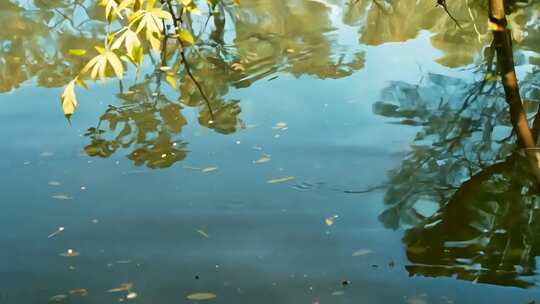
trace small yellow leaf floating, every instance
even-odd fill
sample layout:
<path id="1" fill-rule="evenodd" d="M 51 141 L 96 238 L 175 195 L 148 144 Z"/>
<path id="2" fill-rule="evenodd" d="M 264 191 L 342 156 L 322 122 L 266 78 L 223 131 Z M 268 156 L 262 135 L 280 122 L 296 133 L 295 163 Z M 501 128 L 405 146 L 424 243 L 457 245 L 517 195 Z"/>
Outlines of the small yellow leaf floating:
<path id="1" fill-rule="evenodd" d="M 351 255 L 354 256 L 362 256 L 367 255 L 372 253 L 374 251 L 372 251 L 368 249 L 361 249 L 356 251 Z"/>
<path id="2" fill-rule="evenodd" d="M 49 302 L 60 302 L 65 301 L 68 297 L 67 295 L 63 294 L 59 294 L 54 296 L 49 299 Z"/>
<path id="3" fill-rule="evenodd" d="M 120 286 L 115 288 L 109 289 L 108 292 L 113 292 L 128 291 L 133 287 L 133 283 L 129 282 L 130 283 L 124 283 L 120 284 Z"/>
<path id="4" fill-rule="evenodd" d="M 72 295 L 77 295 L 83 297 L 88 295 L 88 293 L 87 289 L 82 288 L 80 289 L 74 289 L 69 291 L 69 294 Z"/>
<path id="5" fill-rule="evenodd" d="M 340 216 L 336 215 L 332 215 L 334 216 L 331 216 L 325 219 L 325 221 L 326 225 L 330 226 L 334 224 L 334 220 L 338 218 Z"/>
<path id="6" fill-rule="evenodd" d="M 86 54 L 86 50 L 82 49 L 69 49 L 68 51 L 70 55 L 79 56 L 84 56 Z"/>
<path id="7" fill-rule="evenodd" d="M 80 252 L 78 252 L 72 249 L 69 249 L 65 252 L 60 253 L 60 256 L 67 257 L 75 257 L 80 255 Z"/>
<path id="8" fill-rule="evenodd" d="M 187 296 L 187 299 L 196 301 L 209 300 L 214 299 L 218 296 L 216 294 L 203 292 L 204 293 L 194 293 Z"/>
<path id="9" fill-rule="evenodd" d="M 53 199 L 64 200 L 71 200 L 74 198 L 70 196 L 65 194 L 60 194 L 58 195 L 53 195 L 52 197 Z"/>
<path id="10" fill-rule="evenodd" d="M 215 171 L 219 168 L 217 167 L 209 167 L 202 169 L 201 172 L 206 173 L 210 172 Z"/>
<path id="11" fill-rule="evenodd" d="M 288 181 L 293 180 L 296 178 L 292 176 L 287 176 L 289 177 L 286 177 L 275 179 L 268 180 L 267 183 L 271 184 L 287 182 Z"/>
<path id="12" fill-rule="evenodd" d="M 271 156 L 268 154 L 262 154 L 260 158 L 258 160 L 254 161 L 255 164 L 259 164 L 266 163 L 271 161 Z"/>
<path id="13" fill-rule="evenodd" d="M 204 231 L 200 229 L 197 229 L 196 232 L 197 232 L 203 236 L 207 238 L 209 238 L 209 235 Z"/>

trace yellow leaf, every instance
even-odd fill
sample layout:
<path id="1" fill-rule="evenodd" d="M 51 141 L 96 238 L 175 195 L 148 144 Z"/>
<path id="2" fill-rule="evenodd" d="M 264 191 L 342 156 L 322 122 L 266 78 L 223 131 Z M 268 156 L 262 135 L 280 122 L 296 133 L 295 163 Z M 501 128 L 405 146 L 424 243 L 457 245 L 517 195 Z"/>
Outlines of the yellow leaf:
<path id="1" fill-rule="evenodd" d="M 177 31 L 177 33 L 178 37 L 183 41 L 187 43 L 192 44 L 194 43 L 194 39 L 190 32 L 181 29 Z"/>
<path id="2" fill-rule="evenodd" d="M 74 90 L 77 79 L 73 79 L 75 80 L 70 81 L 64 90 L 63 94 L 61 96 L 61 102 L 63 111 L 67 118 L 68 117 L 70 116 L 74 113 L 78 103 L 76 97 L 75 92 Z"/>
<path id="3" fill-rule="evenodd" d="M 218 296 L 216 294 L 205 292 L 201 292 L 203 293 L 194 293 L 187 296 L 187 299 L 195 301 L 209 300 L 214 299 Z"/>
<path id="4" fill-rule="evenodd" d="M 86 54 L 86 50 L 82 49 L 69 49 L 68 51 L 70 55 L 78 56 L 82 56 Z"/>

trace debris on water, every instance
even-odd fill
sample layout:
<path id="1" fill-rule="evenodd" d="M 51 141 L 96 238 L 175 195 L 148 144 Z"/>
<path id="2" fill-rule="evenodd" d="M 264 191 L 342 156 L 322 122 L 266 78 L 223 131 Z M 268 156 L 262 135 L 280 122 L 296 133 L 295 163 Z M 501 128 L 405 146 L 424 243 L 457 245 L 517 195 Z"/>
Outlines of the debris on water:
<path id="1" fill-rule="evenodd" d="M 218 170 L 218 167 L 216 167 L 210 166 L 212 167 L 207 167 L 201 170 L 201 172 L 206 173 Z"/>
<path id="2" fill-rule="evenodd" d="M 131 292 L 126 295 L 126 299 L 131 300 L 131 299 L 135 299 L 137 297 L 137 293 L 133 292 Z"/>
<path id="3" fill-rule="evenodd" d="M 388 265 L 389 267 L 393 268 L 395 266 L 395 262 L 392 260 L 391 260 Z"/>
<path id="4" fill-rule="evenodd" d="M 288 124 L 285 122 L 278 122 L 273 128 L 273 129 L 278 130 L 284 130 L 288 129 Z"/>
<path id="5" fill-rule="evenodd" d="M 195 275 L 195 279 L 197 280 L 200 279 L 199 275 Z"/>
<path id="6" fill-rule="evenodd" d="M 333 215 L 325 219 L 325 224 L 328 226 L 332 226 L 334 223 L 335 219 L 336 219 L 340 216 L 336 215 Z"/>
<path id="7" fill-rule="evenodd" d="M 63 294 L 59 294 L 54 296 L 49 299 L 49 302 L 60 302 L 65 301 L 68 297 L 67 295 Z"/>
<path id="8" fill-rule="evenodd" d="M 64 231 L 66 229 L 63 227 L 59 227 L 57 230 L 52 233 L 48 235 L 48 238 L 51 238 Z"/>
<path id="9" fill-rule="evenodd" d="M 204 231 L 200 229 L 197 229 L 196 232 L 197 232 L 206 238 L 209 238 L 209 235 Z"/>
<path id="10" fill-rule="evenodd" d="M 238 140 L 234 142 L 238 145 L 242 144 L 241 143 L 241 142 L 242 141 Z"/>
<path id="11" fill-rule="evenodd" d="M 263 153 L 259 159 L 255 161 L 253 161 L 253 163 L 258 164 L 266 163 L 271 161 L 271 155 Z"/>
<path id="12" fill-rule="evenodd" d="M 290 187 L 298 191 L 306 191 L 314 189 L 317 187 L 320 187 L 322 183 L 318 183 L 300 182 L 302 183 L 291 185 Z"/>
<path id="13" fill-rule="evenodd" d="M 296 178 L 293 176 L 288 176 L 286 177 L 274 179 L 271 179 L 266 182 L 270 184 L 271 184 L 287 182 L 288 181 L 293 180 Z"/>
<path id="14" fill-rule="evenodd" d="M 371 267 L 374 268 L 378 268 L 378 265 L 376 264 L 372 264 Z"/>
<path id="15" fill-rule="evenodd" d="M 49 180 L 48 185 L 53 186 L 59 186 L 62 184 L 58 181 L 50 181 Z"/>
<path id="16" fill-rule="evenodd" d="M 27 165 L 31 164 L 31 161 L 26 161 L 22 163 L 24 164 L 22 165 Z"/>
<path id="17" fill-rule="evenodd" d="M 115 288 L 109 289 L 108 292 L 115 292 L 128 291 L 128 292 L 132 289 L 133 285 L 133 283 L 129 282 L 125 283 L 120 284 L 120 286 Z"/>
<path id="18" fill-rule="evenodd" d="M 72 295 L 77 295 L 83 297 L 88 295 L 88 293 L 87 289 L 82 288 L 80 289 L 74 289 L 69 291 L 69 294 Z"/>
<path id="19" fill-rule="evenodd" d="M 373 251 L 368 249 L 362 249 L 355 251 L 352 255 L 353 257 L 354 255 L 354 257 L 367 255 L 373 253 Z"/>
<path id="20" fill-rule="evenodd" d="M 252 149 L 255 150 L 261 151 L 264 149 L 261 147 L 257 146 L 253 146 Z"/>
<path id="21" fill-rule="evenodd" d="M 54 155 L 54 153 L 52 152 L 45 151 L 47 152 L 43 152 L 39 155 L 42 157 L 50 157 Z"/>
<path id="22" fill-rule="evenodd" d="M 131 260 L 119 260 L 115 262 L 118 264 L 128 264 L 132 262 Z"/>
<path id="23" fill-rule="evenodd" d="M 335 291 L 330 295 L 335 296 L 341 296 L 345 294 L 345 292 L 343 291 Z"/>
<path id="24" fill-rule="evenodd" d="M 193 293 L 188 295 L 187 298 L 187 299 L 197 301 L 209 300 L 214 299 L 218 296 L 217 295 L 212 293 L 206 292 L 202 292 L 198 293 Z"/>
<path id="25" fill-rule="evenodd" d="M 67 257 L 75 257 L 80 255 L 80 252 L 76 251 L 72 249 L 69 249 L 65 252 L 60 253 L 60 256 Z"/>
<path id="26" fill-rule="evenodd" d="M 53 195 L 52 197 L 53 199 L 64 200 L 72 200 L 73 198 L 73 197 L 66 194 L 59 194 L 57 195 Z"/>
<path id="27" fill-rule="evenodd" d="M 344 280 L 341 282 L 342 286 L 347 286 L 351 284 L 351 281 L 349 280 Z"/>
<path id="28" fill-rule="evenodd" d="M 95 224 L 99 223 L 99 220 L 97 219 L 92 219 L 91 222 Z"/>
<path id="29" fill-rule="evenodd" d="M 85 186 L 81 186 L 80 189 L 81 190 L 83 191 L 87 189 Z"/>

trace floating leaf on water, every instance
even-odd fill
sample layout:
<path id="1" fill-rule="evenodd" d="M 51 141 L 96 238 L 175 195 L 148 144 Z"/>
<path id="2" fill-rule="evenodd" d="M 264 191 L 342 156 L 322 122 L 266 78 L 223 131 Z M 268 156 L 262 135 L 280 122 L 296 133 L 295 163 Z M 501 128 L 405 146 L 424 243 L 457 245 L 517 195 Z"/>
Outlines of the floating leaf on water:
<path id="1" fill-rule="evenodd" d="M 293 180 L 296 178 L 292 176 L 287 176 L 289 177 L 286 177 L 275 179 L 268 180 L 267 183 L 271 184 L 287 182 L 288 181 Z"/>
<path id="2" fill-rule="evenodd" d="M 72 249 L 69 249 L 65 252 L 60 253 L 60 256 L 67 257 L 75 257 L 80 255 L 80 252 L 78 252 Z"/>
<path id="3" fill-rule="evenodd" d="M 197 229 L 196 232 L 197 232 L 203 236 L 207 238 L 209 238 L 209 235 L 204 231 L 200 229 Z"/>
<path id="4" fill-rule="evenodd" d="M 53 199 L 64 200 L 71 200 L 74 198 L 70 196 L 65 194 L 59 194 L 57 195 L 53 195 L 52 197 Z"/>
<path id="5" fill-rule="evenodd" d="M 68 297 L 67 295 L 63 294 L 59 294 L 54 296 L 49 299 L 49 302 L 61 302 L 67 299 Z"/>
<path id="6" fill-rule="evenodd" d="M 278 122 L 273 128 L 273 129 L 280 130 L 286 130 L 288 128 L 288 124 L 285 122 Z"/>
<path id="7" fill-rule="evenodd" d="M 351 255 L 354 256 L 362 256 L 367 255 L 373 253 L 373 251 L 368 249 L 361 249 L 356 251 Z"/>
<path id="8" fill-rule="evenodd" d="M 80 289 L 74 289 L 69 291 L 69 294 L 72 295 L 76 295 L 81 296 L 83 297 L 88 295 L 88 293 L 87 289 L 82 288 Z"/>
<path id="9" fill-rule="evenodd" d="M 343 291 L 335 291 L 330 295 L 335 296 L 341 296 L 345 294 L 345 292 Z"/>
<path id="10" fill-rule="evenodd" d="M 334 224 L 334 220 L 338 218 L 339 216 L 337 215 L 333 215 L 325 219 L 325 221 L 326 225 L 330 226 Z"/>
<path id="11" fill-rule="evenodd" d="M 201 172 L 206 173 L 218 170 L 218 167 L 209 167 L 202 169 Z"/>
<path id="12" fill-rule="evenodd" d="M 209 300 L 214 299 L 218 296 L 217 295 L 212 293 L 203 292 L 201 293 L 194 293 L 187 296 L 187 299 L 196 301 Z"/>
<path id="13" fill-rule="evenodd" d="M 48 185 L 53 186 L 59 186 L 62 184 L 58 181 L 50 181 L 49 180 Z"/>
<path id="14" fill-rule="evenodd" d="M 137 293 L 133 292 L 131 292 L 127 294 L 126 299 L 130 300 L 131 299 L 135 299 L 137 297 Z"/>
<path id="15" fill-rule="evenodd" d="M 115 262 L 118 264 L 128 264 L 132 262 L 131 260 L 119 260 Z"/>
<path id="16" fill-rule="evenodd" d="M 128 283 L 124 283 L 120 284 L 120 286 L 115 288 L 109 289 L 108 292 L 113 292 L 128 291 L 133 287 L 133 283 L 129 282 Z"/>
<path id="17" fill-rule="evenodd" d="M 257 160 L 253 162 L 256 164 L 260 164 L 268 162 L 272 161 L 271 160 L 271 156 L 268 154 L 262 154 L 260 158 Z"/>
<path id="18" fill-rule="evenodd" d="M 186 169 L 195 170 L 200 171 L 198 170 L 203 170 L 202 168 L 191 166 L 184 165 L 183 168 Z"/>
<path id="19" fill-rule="evenodd" d="M 50 157 L 54 155 L 54 153 L 52 152 L 43 152 L 39 155 L 42 157 Z"/>
<path id="20" fill-rule="evenodd" d="M 51 238 L 65 230 L 65 228 L 63 227 L 59 227 L 57 230 L 52 233 L 48 235 L 48 238 Z"/>

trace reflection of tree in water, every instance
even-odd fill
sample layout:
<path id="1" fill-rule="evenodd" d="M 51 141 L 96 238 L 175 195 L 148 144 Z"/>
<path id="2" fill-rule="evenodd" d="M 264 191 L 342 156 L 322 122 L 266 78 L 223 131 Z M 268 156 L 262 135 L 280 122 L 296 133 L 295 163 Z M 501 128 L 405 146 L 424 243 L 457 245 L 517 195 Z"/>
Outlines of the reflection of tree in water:
<path id="1" fill-rule="evenodd" d="M 306 0 L 291 5 L 285 0 L 268 2 L 250 1 L 246 0 L 238 10 L 238 15 L 230 25 L 236 34 L 232 46 L 226 42 L 225 14 L 230 13 L 231 7 L 220 6 L 209 21 L 208 32 L 199 34 L 209 39 L 200 42 L 195 51 L 191 49 L 186 50 L 186 58 L 196 82 L 188 76 L 179 49 L 166 48 L 154 63 L 155 67 L 166 66 L 166 70 L 158 68 L 142 82 L 134 85 L 126 92 L 117 94 L 122 106 L 111 107 L 101 116 L 98 126 L 88 130 L 87 135 L 92 141 L 84 150 L 91 156 L 108 157 L 121 148 L 130 151 L 128 157 L 137 165 L 145 165 L 151 168 L 162 168 L 170 166 L 186 157 L 187 143 L 174 139 L 180 137 L 183 127 L 187 122 L 182 113 L 186 107 L 198 111 L 198 124 L 222 134 L 230 134 L 245 126 L 238 115 L 242 112 L 238 101 L 225 98 L 231 88 L 243 88 L 279 72 L 285 72 L 298 77 L 306 74 L 321 78 L 338 78 L 347 76 L 363 67 L 363 53 L 359 50 L 348 59 L 343 49 L 334 54 L 337 42 L 334 36 L 326 32 L 332 30 L 328 6 Z M 170 98 L 166 97 L 175 93 L 178 97 Z M 203 87 L 204 97 L 197 86 Z M 167 86 L 167 90 L 161 90 L 162 85 Z M 286 10 L 286 15 L 279 14 Z"/>
<path id="2" fill-rule="evenodd" d="M 374 113 L 399 120 L 395 122 L 419 127 L 414 144 L 399 168 L 390 172 L 388 187 L 384 198 L 387 208 L 380 216 L 380 220 L 389 228 L 407 227 L 403 241 L 410 264 L 406 267 L 411 275 L 438 276 L 455 276 L 460 279 L 495 284 L 525 287 L 533 285 L 532 279 L 527 277 L 534 274 L 536 268 L 535 257 L 540 255 L 540 199 L 538 186 L 531 174 L 527 160 L 517 148 L 508 113 L 508 109 L 499 85 L 488 76 L 477 82 L 470 82 L 446 76 L 430 74 L 424 81 L 425 85 L 413 85 L 401 82 L 392 83 L 383 91 L 383 101 L 374 104 Z M 536 110 L 538 95 L 538 77 L 535 71 L 522 83 L 522 89 L 530 110 Z"/>

